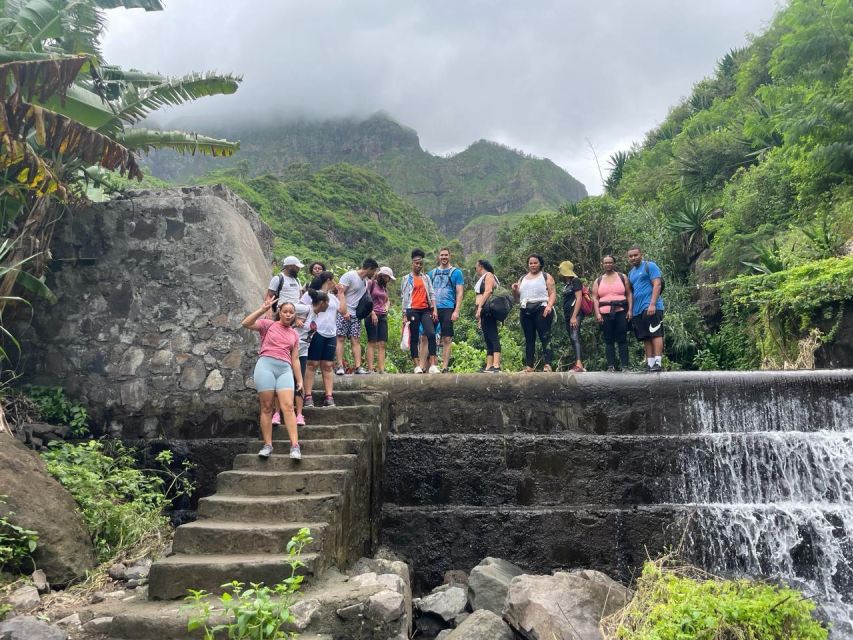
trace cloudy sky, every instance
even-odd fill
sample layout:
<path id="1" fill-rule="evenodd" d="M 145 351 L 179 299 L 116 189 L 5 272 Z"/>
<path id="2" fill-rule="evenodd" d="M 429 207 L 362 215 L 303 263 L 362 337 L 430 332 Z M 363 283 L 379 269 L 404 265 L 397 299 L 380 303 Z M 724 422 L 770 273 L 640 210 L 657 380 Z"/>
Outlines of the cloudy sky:
<path id="1" fill-rule="evenodd" d="M 172 75 L 208 69 L 243 74 L 244 81 L 236 95 L 208 98 L 158 118 L 238 118 L 253 122 L 272 118 L 362 116 L 381 110 L 418 131 L 423 148 L 441 154 L 462 150 L 472 142 L 485 137 L 552 160 L 583 182 L 591 194 L 602 191 L 591 144 L 604 168 L 610 153 L 626 148 L 663 119 L 669 107 L 689 93 L 694 83 L 712 72 L 718 59 L 729 49 L 746 44 L 750 33 L 760 33 L 769 23 L 781 0 L 243 0 L 167 0 L 165 12 L 111 10 L 104 48 L 108 62 Z"/>

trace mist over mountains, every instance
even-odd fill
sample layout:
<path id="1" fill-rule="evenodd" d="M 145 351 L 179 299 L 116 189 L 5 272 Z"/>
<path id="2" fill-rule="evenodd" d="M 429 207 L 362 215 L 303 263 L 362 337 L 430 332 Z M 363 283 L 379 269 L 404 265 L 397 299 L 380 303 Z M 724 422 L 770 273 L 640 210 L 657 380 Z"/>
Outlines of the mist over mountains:
<path id="1" fill-rule="evenodd" d="M 148 163 L 154 176 L 170 180 L 185 180 L 211 170 L 240 166 L 247 176 L 284 175 L 292 164 L 307 164 L 313 170 L 344 162 L 372 170 L 385 178 L 397 194 L 434 221 L 447 236 L 455 237 L 468 225 L 485 216 L 491 226 L 495 216 L 511 216 L 558 208 L 562 203 L 580 200 L 588 195 L 585 186 L 550 160 L 536 158 L 487 140 L 477 141 L 460 153 L 447 156 L 432 155 L 421 147 L 417 132 L 396 122 L 386 114 L 378 113 L 366 119 L 343 119 L 225 127 L 209 127 L 205 130 L 213 135 L 241 140 L 241 151 L 230 159 L 181 156 L 164 152 L 150 155 Z"/>

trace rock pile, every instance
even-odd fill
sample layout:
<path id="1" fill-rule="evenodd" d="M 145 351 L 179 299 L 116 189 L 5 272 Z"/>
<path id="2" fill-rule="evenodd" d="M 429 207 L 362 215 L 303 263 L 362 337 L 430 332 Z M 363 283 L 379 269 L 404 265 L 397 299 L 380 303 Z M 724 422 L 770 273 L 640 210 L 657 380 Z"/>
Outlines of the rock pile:
<path id="1" fill-rule="evenodd" d="M 600 572 L 588 570 L 558 571 L 551 575 L 528 575 L 519 567 L 505 560 L 488 557 L 476 566 L 465 579 L 458 570 L 445 575 L 445 584 L 438 586 L 429 595 L 414 600 L 416 628 L 419 634 L 439 640 L 511 640 L 515 639 L 596 640 L 603 638 L 598 628 L 601 618 L 613 614 L 627 604 L 632 595 L 627 588 Z"/>

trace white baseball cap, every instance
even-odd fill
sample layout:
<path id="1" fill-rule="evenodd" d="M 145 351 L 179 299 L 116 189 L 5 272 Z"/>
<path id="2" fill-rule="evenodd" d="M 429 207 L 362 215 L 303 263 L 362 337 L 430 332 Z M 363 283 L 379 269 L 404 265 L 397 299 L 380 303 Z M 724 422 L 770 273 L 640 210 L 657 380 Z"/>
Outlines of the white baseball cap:
<path id="1" fill-rule="evenodd" d="M 393 281 L 397 279 L 394 276 L 391 268 L 387 266 L 383 266 L 378 270 L 377 275 L 385 275 L 389 277 Z"/>
<path id="2" fill-rule="evenodd" d="M 282 261 L 282 266 L 296 266 L 301 269 L 305 266 L 299 261 L 299 259 L 294 256 L 288 256 Z"/>

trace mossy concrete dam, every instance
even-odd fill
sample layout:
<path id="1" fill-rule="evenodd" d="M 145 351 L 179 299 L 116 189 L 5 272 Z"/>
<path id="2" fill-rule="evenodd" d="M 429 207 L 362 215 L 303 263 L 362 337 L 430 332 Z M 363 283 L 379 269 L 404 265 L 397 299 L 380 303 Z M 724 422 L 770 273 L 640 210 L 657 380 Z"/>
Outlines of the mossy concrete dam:
<path id="1" fill-rule="evenodd" d="M 587 374 L 366 376 L 338 379 L 339 394 L 347 406 L 315 412 L 303 432 L 305 454 L 330 445 L 320 431 L 360 421 L 364 428 L 364 443 L 350 450 L 356 459 L 337 514 L 325 514 L 329 524 L 318 569 L 331 564 L 343 566 L 384 543 L 411 563 L 415 592 L 437 585 L 447 569 L 469 570 L 487 555 L 506 558 L 535 573 L 561 568 L 595 568 L 626 581 L 635 575 L 645 558 L 675 547 L 706 569 L 724 574 L 782 578 L 815 594 L 838 625 L 850 620 L 853 588 L 853 371 L 823 372 L 680 373 L 636 375 Z M 199 460 L 216 445 L 224 469 L 230 467 L 232 450 L 221 445 L 236 441 L 243 450 L 251 428 L 240 422 L 212 427 L 211 439 L 174 442 Z M 198 515 L 203 519 L 211 505 L 203 505 Z M 298 495 L 313 492 L 307 484 Z"/>

